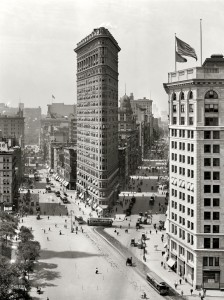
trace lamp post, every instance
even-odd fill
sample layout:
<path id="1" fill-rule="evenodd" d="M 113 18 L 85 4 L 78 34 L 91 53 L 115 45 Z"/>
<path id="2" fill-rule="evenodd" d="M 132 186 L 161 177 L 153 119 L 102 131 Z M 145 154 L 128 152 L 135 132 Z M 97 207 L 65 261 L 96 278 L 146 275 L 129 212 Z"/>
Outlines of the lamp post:
<path id="1" fill-rule="evenodd" d="M 71 216 L 71 231 L 73 234 L 73 222 L 72 218 L 74 211 L 75 210 L 71 210 L 70 212 Z"/>

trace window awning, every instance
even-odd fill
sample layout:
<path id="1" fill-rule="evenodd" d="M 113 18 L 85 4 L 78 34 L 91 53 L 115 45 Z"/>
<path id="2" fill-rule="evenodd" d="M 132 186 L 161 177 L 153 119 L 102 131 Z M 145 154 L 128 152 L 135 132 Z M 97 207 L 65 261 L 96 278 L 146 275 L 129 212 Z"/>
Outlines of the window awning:
<path id="1" fill-rule="evenodd" d="M 168 262 L 167 260 L 167 265 L 172 268 L 175 264 L 176 262 L 177 261 L 172 258 L 169 258 Z"/>

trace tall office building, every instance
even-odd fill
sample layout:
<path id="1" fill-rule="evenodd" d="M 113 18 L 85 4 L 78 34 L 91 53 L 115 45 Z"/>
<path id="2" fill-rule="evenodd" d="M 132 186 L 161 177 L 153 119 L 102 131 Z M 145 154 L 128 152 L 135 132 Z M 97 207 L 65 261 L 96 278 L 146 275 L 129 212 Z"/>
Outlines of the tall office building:
<path id="1" fill-rule="evenodd" d="M 168 238 L 169 256 L 168 265 L 176 270 L 180 275 L 191 283 L 197 288 L 201 287 L 212 289 L 224 288 L 224 201 L 224 173 L 223 169 L 224 161 L 224 61 L 223 55 L 212 55 L 211 58 L 207 58 L 201 67 L 197 67 L 170 73 L 168 77 L 168 83 L 164 84 L 165 89 L 169 97 L 169 121 L 170 143 L 170 198 L 168 214 Z"/>
<path id="2" fill-rule="evenodd" d="M 117 199 L 118 179 L 118 52 L 121 50 L 116 41 L 109 31 L 104 27 L 96 29 L 79 43 L 74 51 L 77 53 L 77 189 L 81 194 L 81 199 L 88 199 L 92 204 L 105 205 L 111 204 Z"/>

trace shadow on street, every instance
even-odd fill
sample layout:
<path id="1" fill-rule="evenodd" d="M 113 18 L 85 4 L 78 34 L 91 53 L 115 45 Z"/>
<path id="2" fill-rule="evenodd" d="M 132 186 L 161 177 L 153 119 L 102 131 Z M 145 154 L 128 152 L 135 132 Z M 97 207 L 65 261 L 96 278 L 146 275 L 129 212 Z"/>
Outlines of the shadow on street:
<path id="1" fill-rule="evenodd" d="M 41 253 L 41 260 L 55 258 L 65 258 L 69 259 L 76 258 L 83 258 L 95 256 L 103 256 L 98 254 L 93 254 L 84 252 L 74 251 L 62 251 L 60 252 L 48 250 L 42 250 Z"/>

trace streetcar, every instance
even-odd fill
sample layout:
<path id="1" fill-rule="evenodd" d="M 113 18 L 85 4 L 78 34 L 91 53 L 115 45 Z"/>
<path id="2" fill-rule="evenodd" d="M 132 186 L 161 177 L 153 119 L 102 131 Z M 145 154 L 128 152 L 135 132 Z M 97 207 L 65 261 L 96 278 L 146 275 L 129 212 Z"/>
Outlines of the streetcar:
<path id="1" fill-rule="evenodd" d="M 88 218 L 87 223 L 90 226 L 98 226 L 111 227 L 113 222 L 113 220 L 109 218 L 94 218 L 90 217 L 92 218 Z"/>
<path id="2" fill-rule="evenodd" d="M 147 273 L 146 278 L 147 282 L 161 295 L 167 295 L 169 292 L 169 286 L 164 282 L 159 279 L 156 275 L 157 274 L 151 274 Z"/>

